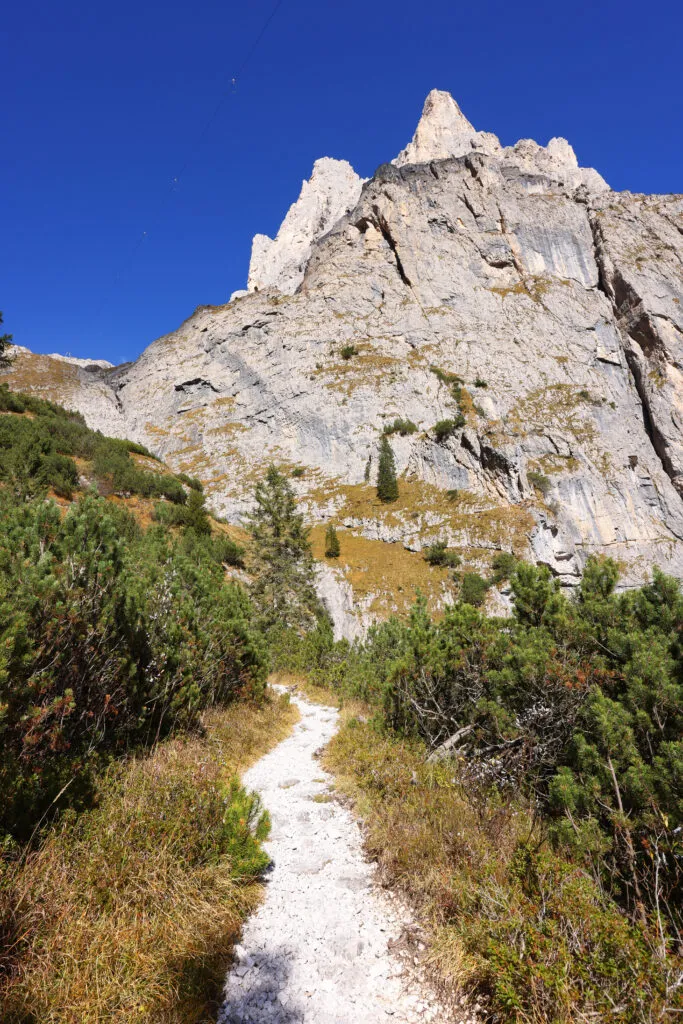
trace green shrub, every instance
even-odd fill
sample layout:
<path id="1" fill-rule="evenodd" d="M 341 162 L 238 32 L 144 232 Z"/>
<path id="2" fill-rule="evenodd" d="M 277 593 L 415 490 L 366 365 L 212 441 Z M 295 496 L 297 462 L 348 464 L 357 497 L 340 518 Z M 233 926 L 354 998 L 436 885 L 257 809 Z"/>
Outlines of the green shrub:
<path id="1" fill-rule="evenodd" d="M 79 480 L 78 468 L 71 457 L 52 452 L 44 457 L 36 477 L 40 483 L 53 489 L 57 495 L 70 500 L 73 494 L 73 490 L 78 486 Z"/>
<path id="2" fill-rule="evenodd" d="M 383 431 L 384 434 L 389 436 L 395 433 L 399 433 L 402 437 L 417 432 L 418 428 L 411 420 L 407 419 L 396 418 L 392 423 L 385 424 Z"/>
<path id="3" fill-rule="evenodd" d="M 465 425 L 465 420 L 463 415 L 459 413 L 456 418 L 450 418 L 438 421 L 432 429 L 437 441 L 440 443 L 452 436 Z"/>
<path id="4" fill-rule="evenodd" d="M 507 580 L 511 577 L 518 563 L 516 556 L 510 552 L 500 551 L 492 559 L 491 566 L 493 573 L 492 579 L 494 583 L 498 584 Z"/>
<path id="5" fill-rule="evenodd" d="M 296 479 L 304 478 L 306 472 L 305 468 L 301 466 L 295 466 L 291 472 L 291 476 Z"/>
<path id="6" fill-rule="evenodd" d="M 202 493 L 203 491 L 203 483 L 197 478 L 192 477 L 184 473 L 175 474 L 179 480 L 187 486 Z"/>
<path id="7" fill-rule="evenodd" d="M 464 382 L 459 375 L 448 371 L 445 371 L 432 364 L 429 368 L 432 373 L 436 376 L 439 381 L 447 386 L 460 385 Z"/>
<path id="8" fill-rule="evenodd" d="M 423 549 L 423 557 L 430 565 L 456 568 L 461 562 L 461 558 L 456 551 L 449 550 L 445 541 L 438 541 Z"/>
<path id="9" fill-rule="evenodd" d="M 340 351 L 341 358 L 346 361 L 350 360 L 350 359 L 359 354 L 359 350 L 356 345 L 352 344 L 347 344 L 342 347 Z"/>
<path id="10" fill-rule="evenodd" d="M 21 395 L 11 392 L 6 384 L 0 384 L 0 412 L 24 413 L 26 410 L 25 404 L 22 399 Z"/>
<path id="11" fill-rule="evenodd" d="M 479 388 L 486 389 L 488 386 L 487 381 L 481 378 L 482 377 L 477 377 L 474 382 L 474 387 Z"/>
<path id="12" fill-rule="evenodd" d="M 461 377 L 454 373 L 443 370 L 435 366 L 430 366 L 430 370 L 437 378 L 440 382 L 449 388 L 452 397 L 456 403 L 459 403 L 462 395 L 462 387 L 463 381 Z"/>
<path id="13" fill-rule="evenodd" d="M 144 534 L 106 500 L 90 495 L 73 504 L 63 518 L 55 505 L 38 498 L 18 503 L 9 490 L 0 488 L 0 727 L 0 785 L 4 797 L 0 812 L 0 832 L 25 840 L 65 786 L 57 807 L 82 806 L 90 798 L 91 782 L 102 761 L 195 721 L 201 707 L 225 702 L 245 688 L 261 688 L 266 666 L 251 624 L 251 608 L 242 590 L 225 583 L 221 566 L 196 547 L 191 555 L 158 526 Z"/>
<path id="14" fill-rule="evenodd" d="M 491 584 L 479 574 L 475 572 L 465 572 L 462 577 L 459 595 L 459 600 L 474 607 L 480 607 L 484 602 L 488 590 Z"/>
<path id="15" fill-rule="evenodd" d="M 532 486 L 546 498 L 553 488 L 552 480 L 541 472 L 533 471 L 529 471 L 527 474 L 528 479 Z"/>

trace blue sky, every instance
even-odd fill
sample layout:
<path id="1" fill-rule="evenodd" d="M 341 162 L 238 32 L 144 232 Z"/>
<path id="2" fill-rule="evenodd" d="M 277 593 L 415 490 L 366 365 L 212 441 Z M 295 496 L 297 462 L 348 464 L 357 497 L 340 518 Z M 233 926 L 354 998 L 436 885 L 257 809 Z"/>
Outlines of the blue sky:
<path id="1" fill-rule="evenodd" d="M 556 134 L 570 139 L 582 164 L 597 167 L 614 188 L 648 192 L 683 192 L 683 63 L 680 59 L 683 9 L 677 0 L 517 4 L 497 0 L 410 2 L 284 0 L 232 92 L 229 85 L 274 6 L 275 0 L 179 2 L 64 0 L 59 4 L 27 0 L 6 6 L 0 31 L 3 60 L 3 102 L 0 109 L 2 225 L 0 308 L 16 342 L 36 350 L 122 361 L 133 358 L 153 339 L 175 328 L 199 304 L 220 303 L 245 282 L 252 234 L 274 233 L 317 156 L 347 158 L 364 177 L 395 155 L 411 137 L 426 94 L 433 87 L 450 90 L 476 128 L 494 131 L 506 145 L 526 136 L 543 143 Z M 222 96 L 225 100 L 205 137 L 200 133 Z"/>

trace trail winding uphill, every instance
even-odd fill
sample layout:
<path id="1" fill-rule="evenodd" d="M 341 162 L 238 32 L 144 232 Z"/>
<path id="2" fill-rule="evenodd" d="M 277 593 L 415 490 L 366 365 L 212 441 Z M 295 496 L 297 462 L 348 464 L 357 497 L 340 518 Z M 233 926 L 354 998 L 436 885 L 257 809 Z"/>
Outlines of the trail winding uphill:
<path id="1" fill-rule="evenodd" d="M 451 1019 L 412 971 L 391 950 L 407 923 L 388 896 L 373 884 L 373 868 L 364 857 L 360 830 L 347 809 L 326 797 L 332 777 L 323 772 L 314 755 L 336 732 L 338 712 L 295 696 L 302 717 L 291 736 L 261 760 L 244 776 L 245 785 L 259 793 L 272 818 L 272 833 L 266 848 L 273 862 L 263 905 L 247 923 L 226 983 L 225 1000 L 219 1018 L 220 1024 L 375 1024 L 388 1020 L 403 1024 Z"/>

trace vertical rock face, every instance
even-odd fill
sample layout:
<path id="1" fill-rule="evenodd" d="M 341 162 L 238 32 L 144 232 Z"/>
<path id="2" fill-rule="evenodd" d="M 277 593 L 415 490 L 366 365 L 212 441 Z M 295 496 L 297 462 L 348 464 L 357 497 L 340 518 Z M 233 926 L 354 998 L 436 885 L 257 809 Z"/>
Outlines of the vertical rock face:
<path id="1" fill-rule="evenodd" d="M 344 161 L 319 161 L 275 239 L 256 239 L 248 295 L 224 306 L 200 308 L 175 332 L 154 342 L 133 365 L 107 370 L 54 366 L 64 379 L 67 404 L 82 410 L 91 425 L 143 441 L 177 468 L 202 477 L 215 508 L 237 522 L 249 506 L 254 483 L 271 461 L 289 470 L 311 522 L 335 521 L 354 594 L 364 594 L 360 614 L 371 616 L 376 594 L 395 595 L 403 585 L 385 585 L 384 568 L 394 563 L 398 581 L 409 554 L 440 538 L 459 550 L 466 566 L 484 571 L 496 550 L 506 549 L 547 564 L 565 584 L 575 582 L 588 555 L 602 552 L 620 559 L 628 582 L 645 579 L 653 562 L 683 575 L 683 197 L 614 194 L 596 171 L 580 167 L 571 146 L 561 138 L 542 146 L 528 139 L 504 149 L 493 136 L 475 130 L 447 93 L 430 93 L 414 139 L 393 163 L 385 164 L 364 184 Z M 373 500 L 378 444 L 388 430 L 400 475 L 398 503 L 385 508 Z M 46 368 L 18 359 L 9 374 L 18 388 L 46 378 Z M 447 437 L 433 429 L 443 419 L 457 424 Z M 396 419 L 412 426 L 404 433 L 393 426 Z"/>
<path id="2" fill-rule="evenodd" d="M 347 161 L 322 158 L 315 162 L 311 178 L 303 182 L 299 197 L 289 210 L 274 240 L 260 233 L 254 237 L 248 278 L 248 292 L 261 291 L 274 287 L 283 294 L 293 294 L 302 281 L 313 243 L 323 236 L 340 218 L 357 204 L 363 182 Z"/>

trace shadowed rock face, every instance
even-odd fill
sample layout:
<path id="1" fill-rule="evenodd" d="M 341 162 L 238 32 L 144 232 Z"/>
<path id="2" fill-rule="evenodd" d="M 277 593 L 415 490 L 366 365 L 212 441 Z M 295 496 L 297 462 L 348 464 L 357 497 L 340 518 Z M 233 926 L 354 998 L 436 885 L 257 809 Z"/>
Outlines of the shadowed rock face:
<path id="1" fill-rule="evenodd" d="M 299 267 L 300 283 L 286 269 L 279 286 L 252 292 L 224 306 L 199 308 L 177 331 L 153 343 L 134 364 L 109 371 L 73 370 L 80 378 L 67 397 L 96 428 L 141 439 L 173 465 L 203 477 L 216 508 L 236 521 L 247 507 L 254 479 L 270 461 L 306 468 L 296 485 L 315 519 L 336 512 L 355 532 L 418 549 L 438 537 L 481 553 L 508 547 L 548 564 L 567 584 L 575 580 L 588 553 L 605 552 L 623 560 L 628 581 L 638 581 L 653 562 L 683 576 L 683 389 L 683 197 L 613 194 L 597 172 L 579 167 L 569 143 L 557 138 L 544 148 L 527 139 L 505 150 L 493 136 L 475 131 L 448 94 L 434 92 L 429 96 L 415 138 L 393 164 L 385 164 L 366 182 L 348 213 L 307 227 L 306 247 L 279 254 L 280 267 Z M 418 431 L 391 437 L 399 472 L 404 474 L 415 505 L 372 515 L 348 494 L 374 471 L 380 431 L 396 417 L 412 420 Z M 466 423 L 440 443 L 432 429 L 437 421 L 455 417 L 459 408 Z M 342 359 L 343 346 L 354 346 L 356 355 Z"/>

